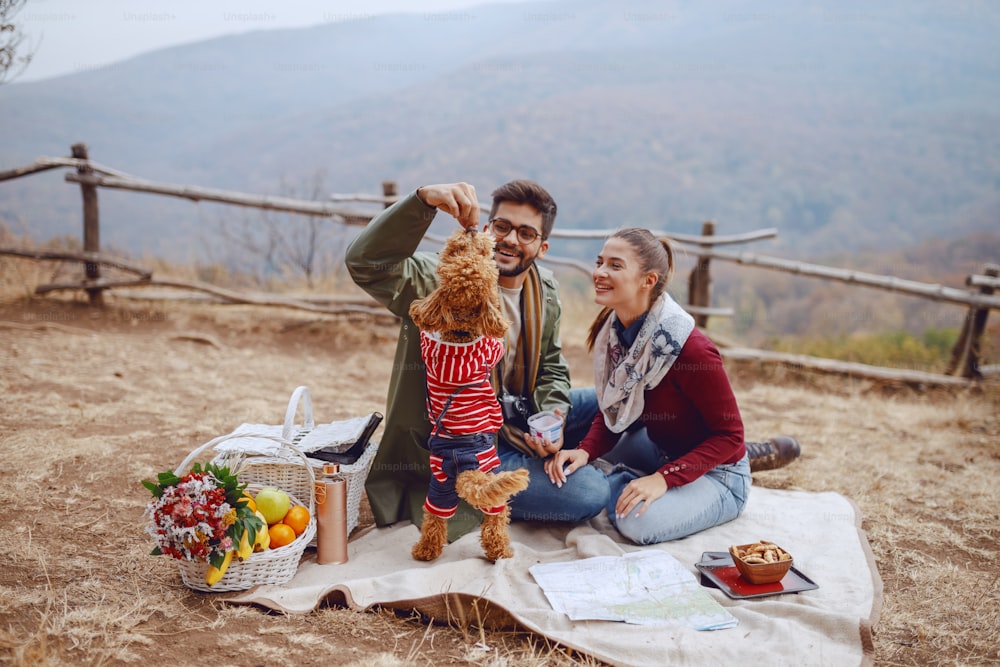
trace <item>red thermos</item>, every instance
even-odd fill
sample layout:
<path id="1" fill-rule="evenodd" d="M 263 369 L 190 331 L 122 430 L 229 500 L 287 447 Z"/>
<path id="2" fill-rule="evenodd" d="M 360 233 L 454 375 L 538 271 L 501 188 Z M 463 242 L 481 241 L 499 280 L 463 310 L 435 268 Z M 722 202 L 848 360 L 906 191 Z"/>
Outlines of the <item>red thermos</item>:
<path id="1" fill-rule="evenodd" d="M 315 482 L 315 492 L 317 528 L 317 563 L 322 564 L 340 564 L 348 561 L 347 538 L 347 484 L 345 479 L 339 472 L 339 464 L 333 463 L 323 465 L 323 477 Z"/>

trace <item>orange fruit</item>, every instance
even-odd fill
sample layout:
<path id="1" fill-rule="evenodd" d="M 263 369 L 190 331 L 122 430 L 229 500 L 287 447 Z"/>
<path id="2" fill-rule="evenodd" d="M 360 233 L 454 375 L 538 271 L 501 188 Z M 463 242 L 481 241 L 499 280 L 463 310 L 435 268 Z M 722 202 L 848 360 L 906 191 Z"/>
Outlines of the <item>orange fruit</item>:
<path id="1" fill-rule="evenodd" d="M 310 512 L 306 507 L 299 505 L 293 505 L 282 520 L 283 523 L 291 527 L 297 536 L 302 534 L 307 528 L 310 518 Z"/>
<path id="2" fill-rule="evenodd" d="M 276 523 L 269 527 L 270 547 L 273 549 L 288 545 L 295 540 L 296 536 L 294 530 L 289 526 L 283 523 Z"/>

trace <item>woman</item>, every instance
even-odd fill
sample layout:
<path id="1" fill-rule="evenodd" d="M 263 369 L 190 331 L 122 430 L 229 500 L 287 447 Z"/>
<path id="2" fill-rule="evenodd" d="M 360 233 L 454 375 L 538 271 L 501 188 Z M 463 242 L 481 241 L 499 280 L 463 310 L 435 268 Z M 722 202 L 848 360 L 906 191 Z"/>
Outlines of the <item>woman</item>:
<path id="1" fill-rule="evenodd" d="M 657 240 L 647 229 L 622 229 L 606 240 L 593 273 L 596 303 L 604 307 L 589 329 L 588 344 L 594 355 L 595 386 L 601 410 L 578 448 L 558 451 L 546 464 L 546 472 L 553 483 L 561 486 L 567 476 L 592 461 L 607 470 L 611 491 L 607 514 L 620 533 L 637 544 L 651 544 L 677 539 L 736 518 L 745 506 L 751 484 L 741 416 L 718 350 L 694 325 L 693 318 L 677 305 L 666 291 L 675 264 L 669 242 Z"/>

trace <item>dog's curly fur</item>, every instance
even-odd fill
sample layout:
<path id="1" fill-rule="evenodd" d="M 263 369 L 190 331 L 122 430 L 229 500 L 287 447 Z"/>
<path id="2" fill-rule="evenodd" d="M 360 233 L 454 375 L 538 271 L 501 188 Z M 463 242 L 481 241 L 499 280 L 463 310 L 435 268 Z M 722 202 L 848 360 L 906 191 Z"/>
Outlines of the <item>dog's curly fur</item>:
<path id="1" fill-rule="evenodd" d="M 494 258 L 495 239 L 491 235 L 470 229 L 453 233 L 440 254 L 437 271 L 440 281 L 437 289 L 424 299 L 414 301 L 409 310 L 411 318 L 420 329 L 437 332 L 444 342 L 468 342 L 480 336 L 503 338 L 510 323 L 503 315 L 498 292 L 498 271 Z M 522 469 L 494 474 L 471 469 L 460 473 L 456 479 L 456 491 L 461 498 L 479 510 L 504 505 L 514 495 L 528 486 L 528 472 Z M 499 515 L 485 515 L 480 534 L 480 539 L 486 558 L 492 561 L 513 556 L 508 531 L 509 507 Z M 411 551 L 416 560 L 430 561 L 439 557 L 447 541 L 447 520 L 425 511 L 419 540 Z"/>
<path id="2" fill-rule="evenodd" d="M 424 330 L 438 332 L 443 340 L 449 342 L 465 342 L 481 335 L 497 338 L 504 336 L 510 324 L 504 317 L 500 305 L 497 283 L 498 271 L 494 258 L 494 240 L 491 235 L 473 230 L 458 230 L 450 237 L 440 255 L 436 271 L 440 281 L 436 290 L 426 297 L 413 302 L 409 310 L 410 317 L 418 327 Z"/>

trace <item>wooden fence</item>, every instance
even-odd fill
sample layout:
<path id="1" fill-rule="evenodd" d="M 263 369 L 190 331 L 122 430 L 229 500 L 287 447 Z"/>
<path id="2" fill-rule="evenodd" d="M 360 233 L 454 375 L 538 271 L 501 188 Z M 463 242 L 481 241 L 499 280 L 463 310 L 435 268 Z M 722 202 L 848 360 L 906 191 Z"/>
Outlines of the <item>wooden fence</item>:
<path id="1" fill-rule="evenodd" d="M 56 168 L 69 168 L 65 181 L 80 184 L 83 207 L 83 252 L 60 252 L 0 247 L 0 254 L 39 259 L 83 262 L 85 275 L 81 280 L 37 286 L 39 295 L 58 290 L 85 290 L 92 305 L 102 305 L 104 290 L 120 287 L 161 286 L 206 292 L 227 301 L 296 308 L 323 313 L 365 313 L 378 315 L 386 312 L 368 299 L 327 297 L 327 305 L 270 295 L 248 295 L 201 283 L 155 279 L 151 272 L 130 262 L 101 252 L 97 188 L 117 189 L 261 209 L 324 217 L 349 225 L 365 225 L 375 213 L 346 206 L 347 201 L 389 206 L 398 199 L 395 182 L 384 181 L 382 195 L 358 194 L 333 194 L 327 202 L 259 195 L 144 180 L 91 161 L 85 143 L 73 144 L 70 158 L 40 157 L 29 165 L 0 172 L 0 182 Z M 716 235 L 714 222 L 704 222 L 700 236 L 653 229 L 653 234 L 670 238 L 674 244 L 697 258 L 688 280 L 689 303 L 684 306 L 703 328 L 711 316 L 732 316 L 733 310 L 711 306 L 711 260 L 717 260 L 890 291 L 967 307 L 963 327 L 944 374 L 886 368 L 731 346 L 721 347 L 724 358 L 758 360 L 919 385 L 933 384 L 960 385 L 1000 371 L 1000 366 L 981 366 L 983 338 L 990 309 L 1000 308 L 998 265 L 990 264 L 966 279 L 968 290 L 748 253 L 720 250 L 718 246 L 732 246 L 775 237 L 776 229 L 764 229 L 737 235 Z M 551 233 L 555 238 L 604 239 L 611 231 L 558 228 Z M 543 261 L 591 274 L 591 265 L 570 258 L 547 255 Z M 101 277 L 101 266 L 110 266 L 135 276 L 126 280 L 108 280 Z M 442 238 L 427 234 L 429 240 L 444 242 Z"/>

